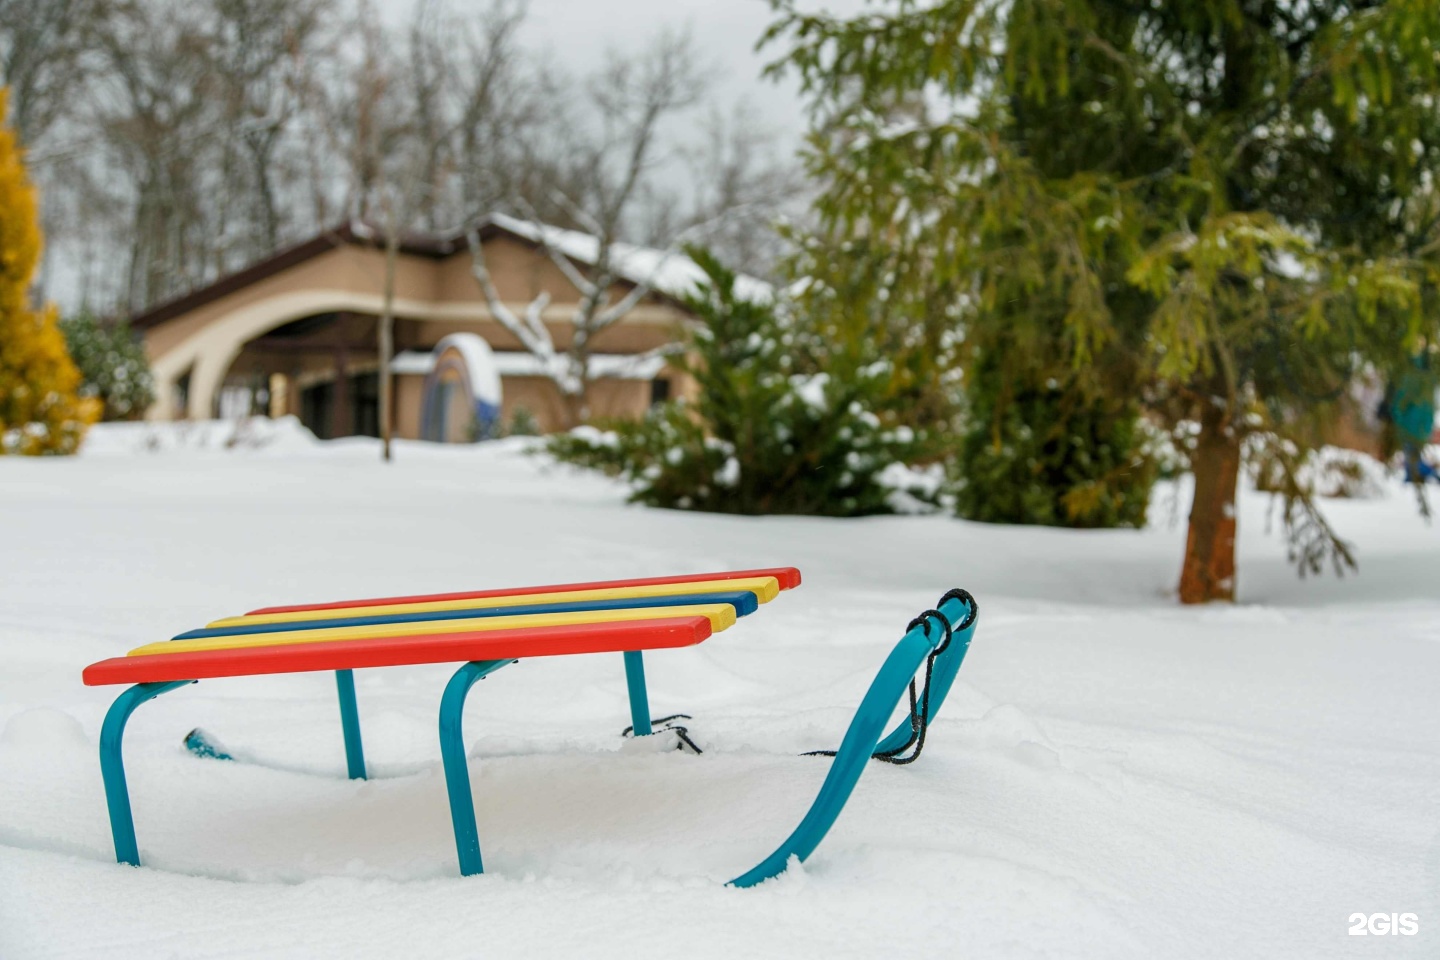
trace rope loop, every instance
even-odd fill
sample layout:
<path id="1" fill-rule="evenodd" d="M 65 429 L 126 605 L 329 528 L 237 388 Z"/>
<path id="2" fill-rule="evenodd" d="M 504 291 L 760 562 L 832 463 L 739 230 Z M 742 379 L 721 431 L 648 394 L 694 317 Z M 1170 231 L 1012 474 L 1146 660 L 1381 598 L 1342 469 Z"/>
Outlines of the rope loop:
<path id="1" fill-rule="evenodd" d="M 924 746 L 930 720 L 930 702 L 931 682 L 935 660 L 950 647 L 955 631 L 963 631 L 974 623 L 978 615 L 978 605 L 969 591 L 956 588 L 943 595 L 935 608 L 926 610 L 910 621 L 905 630 L 907 635 L 918 626 L 922 627 L 928 642 L 931 636 L 930 625 L 932 620 L 937 620 L 944 632 L 944 641 L 932 647 L 926 658 L 923 690 L 917 694 L 916 676 L 910 679 L 908 687 L 911 732 L 906 742 L 898 748 L 872 753 L 872 759 L 899 765 L 909 764 L 918 759 Z M 967 613 L 959 624 L 952 624 L 947 616 L 937 608 L 952 599 L 959 599 L 967 604 Z M 836 756 L 836 751 L 818 750 L 802 754 L 806 756 Z M 912 747 L 914 751 L 908 756 L 902 755 Z"/>
<path id="2" fill-rule="evenodd" d="M 930 623 L 932 618 L 938 621 L 944 631 L 944 641 L 934 647 L 934 654 L 939 654 L 948 646 L 953 636 L 951 624 L 944 614 L 937 609 L 928 609 L 912 620 L 907 627 L 906 632 L 910 632 L 917 626 L 923 626 L 927 641 L 930 637 Z"/>
<path id="3" fill-rule="evenodd" d="M 978 604 L 970 593 L 963 589 L 956 588 L 948 591 L 941 597 L 937 606 L 943 606 L 949 599 L 959 599 L 967 605 L 968 610 L 962 621 L 952 626 L 955 631 L 963 631 L 971 626 L 978 616 Z"/>

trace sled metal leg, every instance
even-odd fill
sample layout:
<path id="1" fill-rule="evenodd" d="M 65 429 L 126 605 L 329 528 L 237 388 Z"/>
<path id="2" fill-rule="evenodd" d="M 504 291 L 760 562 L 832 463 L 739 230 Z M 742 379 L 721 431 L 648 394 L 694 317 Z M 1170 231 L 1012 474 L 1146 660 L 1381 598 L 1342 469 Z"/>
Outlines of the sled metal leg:
<path id="1" fill-rule="evenodd" d="M 441 703 L 439 717 L 439 732 L 444 772 L 461 875 L 466 876 L 483 873 L 483 869 L 462 728 L 463 711 L 466 699 L 472 686 L 486 675 L 514 661 L 510 660 L 468 662 L 456 672 L 446 686 Z"/>
<path id="2" fill-rule="evenodd" d="M 911 629 L 893 649 L 870 686 L 843 739 L 815 801 L 795 830 L 772 854 L 755 867 L 729 882 L 736 887 L 751 887 L 784 871 L 791 856 L 803 861 L 817 848 L 839 815 L 876 750 L 892 742 L 898 747 L 910 736 L 910 725 L 907 719 L 881 741 L 885 726 L 914 676 L 943 638 L 940 631 L 927 631 L 923 623 Z M 937 660 L 931 678 L 932 687 L 929 716 L 933 716 L 953 682 L 974 628 L 974 622 L 964 631 L 954 633 L 950 646 Z M 952 623 L 960 623 L 970 608 L 957 598 L 941 605 L 941 613 Z"/>
<path id="3" fill-rule="evenodd" d="M 893 710 L 905 692 L 909 682 L 932 648 L 921 628 L 915 628 L 893 650 L 867 692 L 843 739 L 817 797 L 799 825 L 779 847 L 758 865 L 730 882 L 735 887 L 751 887 L 784 871 L 791 856 L 804 860 L 814 851 L 838 817 L 870 759 Z"/>
<path id="4" fill-rule="evenodd" d="M 200 728 L 195 728 L 183 739 L 183 744 L 190 753 L 198 758 L 233 762 L 235 758 L 218 744 L 210 739 L 208 734 Z"/>
<path id="5" fill-rule="evenodd" d="M 367 779 L 353 673 L 351 669 L 335 670 L 337 690 L 342 723 L 348 774 L 350 779 Z"/>
<path id="6" fill-rule="evenodd" d="M 137 684 L 124 691 L 114 702 L 107 713 L 102 726 L 99 749 L 101 769 L 117 862 L 138 866 L 140 862 L 122 754 L 124 732 L 130 716 L 140 705 L 162 694 L 194 682 L 189 680 Z"/>
<path id="7" fill-rule="evenodd" d="M 652 731 L 644 669 L 643 657 L 641 651 L 628 651 L 623 654 L 625 667 L 632 723 L 632 732 L 636 737 L 650 735 Z"/>

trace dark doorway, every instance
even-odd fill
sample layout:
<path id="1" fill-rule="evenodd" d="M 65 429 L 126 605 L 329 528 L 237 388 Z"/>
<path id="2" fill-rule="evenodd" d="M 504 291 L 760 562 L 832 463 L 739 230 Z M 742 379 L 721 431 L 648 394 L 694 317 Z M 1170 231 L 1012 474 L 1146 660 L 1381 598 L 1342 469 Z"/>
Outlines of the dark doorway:
<path id="1" fill-rule="evenodd" d="M 344 395 L 348 410 L 348 427 L 342 434 L 336 431 L 336 393 L 334 381 L 320 383 L 302 390 L 300 400 L 300 416 L 302 423 L 320 439 L 333 439 L 339 436 L 359 436 L 379 437 L 379 382 L 377 373 L 371 372 L 353 375 L 347 378 Z"/>
<path id="2" fill-rule="evenodd" d="M 373 372 L 361 374 L 351 377 L 349 394 L 352 404 L 351 421 L 355 435 L 374 437 L 380 437 L 379 410 L 379 374 Z"/>
<path id="3" fill-rule="evenodd" d="M 333 439 L 333 424 L 334 384 L 328 382 L 315 385 L 301 390 L 300 415 L 302 423 L 320 439 Z"/>

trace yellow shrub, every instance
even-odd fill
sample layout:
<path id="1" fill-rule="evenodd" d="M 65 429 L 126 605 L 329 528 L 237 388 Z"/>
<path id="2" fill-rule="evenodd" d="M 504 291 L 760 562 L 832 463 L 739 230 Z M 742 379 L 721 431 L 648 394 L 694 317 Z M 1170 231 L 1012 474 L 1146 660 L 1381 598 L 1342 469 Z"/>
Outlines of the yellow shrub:
<path id="1" fill-rule="evenodd" d="M 11 129 L 3 125 L 8 92 L 0 88 L 0 454 L 16 453 L 32 455 L 73 453 L 99 412 L 94 401 L 79 397 L 80 374 L 68 354 L 53 306 L 32 309 L 28 291 L 41 251 L 35 192 L 26 175 L 22 152 Z"/>

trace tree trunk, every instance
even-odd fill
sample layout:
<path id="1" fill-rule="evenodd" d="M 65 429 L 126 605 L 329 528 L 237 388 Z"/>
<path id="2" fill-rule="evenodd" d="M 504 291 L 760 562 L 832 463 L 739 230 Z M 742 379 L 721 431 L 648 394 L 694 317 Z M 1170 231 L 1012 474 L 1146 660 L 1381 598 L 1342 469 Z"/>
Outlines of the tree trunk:
<path id="1" fill-rule="evenodd" d="M 587 390 L 582 388 L 585 392 L 574 394 L 567 392 L 562 392 L 563 409 L 564 417 L 563 429 L 567 431 L 584 424 L 588 418 Z"/>
<path id="2" fill-rule="evenodd" d="M 256 180 L 257 199 L 260 207 L 264 249 L 259 256 L 267 256 L 277 250 L 279 246 L 280 224 L 273 181 L 274 164 L 271 156 L 276 138 L 274 134 L 267 134 L 262 142 L 250 144 L 252 161 Z"/>
<path id="3" fill-rule="evenodd" d="M 1201 428 L 1192 462 L 1195 487 L 1179 591 L 1181 603 L 1188 604 L 1235 600 L 1236 493 L 1240 463 L 1240 440 L 1232 425 L 1228 410 L 1211 404 L 1202 416 Z"/>
<path id="4" fill-rule="evenodd" d="M 377 338 L 379 394 L 379 424 L 382 443 L 382 461 L 389 462 L 392 458 L 391 444 L 392 436 L 392 387 L 391 362 L 393 347 L 395 277 L 399 252 L 399 227 L 393 220 L 389 226 L 385 255 L 385 270 L 382 314 L 378 322 Z"/>

